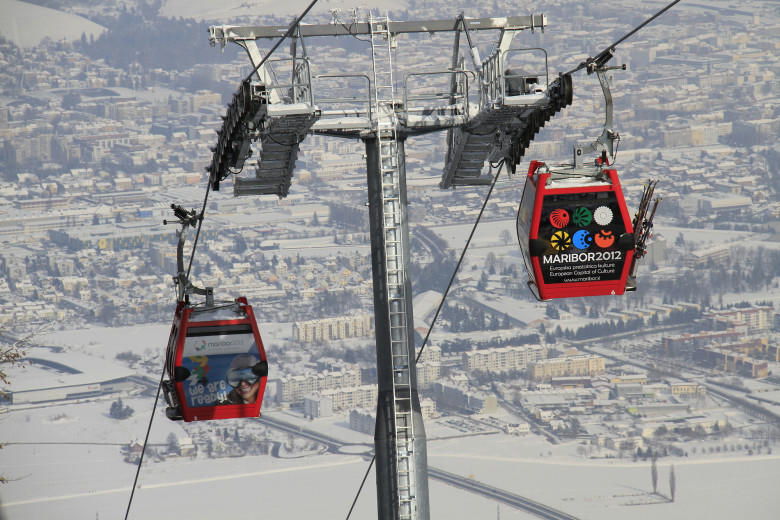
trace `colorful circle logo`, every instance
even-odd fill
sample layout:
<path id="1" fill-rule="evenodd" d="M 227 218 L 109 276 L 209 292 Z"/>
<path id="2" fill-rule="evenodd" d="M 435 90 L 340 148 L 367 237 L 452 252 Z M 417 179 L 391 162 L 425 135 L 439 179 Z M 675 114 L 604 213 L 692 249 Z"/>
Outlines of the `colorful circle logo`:
<path id="1" fill-rule="evenodd" d="M 565 227 L 569 222 L 569 213 L 565 210 L 561 208 L 551 211 L 550 220 L 551 224 L 555 227 L 560 229 Z"/>
<path id="2" fill-rule="evenodd" d="M 615 238 L 612 232 L 607 230 L 602 230 L 595 235 L 594 240 L 597 245 L 602 248 L 607 248 L 613 245 Z"/>
<path id="3" fill-rule="evenodd" d="M 571 247 L 572 241 L 570 235 L 564 231 L 556 231 L 552 236 L 551 240 L 551 244 L 556 250 L 561 251 L 565 250 Z"/>
<path id="4" fill-rule="evenodd" d="M 611 209 L 606 206 L 600 206 L 593 212 L 593 217 L 597 224 L 601 226 L 606 226 L 612 221 L 613 217 L 613 213 Z"/>
<path id="5" fill-rule="evenodd" d="M 579 249 L 586 249 L 592 244 L 593 238 L 590 232 L 586 230 L 578 230 L 572 237 L 572 242 L 574 246 Z"/>
<path id="6" fill-rule="evenodd" d="M 579 207 L 572 213 L 572 219 L 573 223 L 579 227 L 586 227 L 591 223 L 593 218 L 591 212 L 587 208 L 583 207 Z"/>

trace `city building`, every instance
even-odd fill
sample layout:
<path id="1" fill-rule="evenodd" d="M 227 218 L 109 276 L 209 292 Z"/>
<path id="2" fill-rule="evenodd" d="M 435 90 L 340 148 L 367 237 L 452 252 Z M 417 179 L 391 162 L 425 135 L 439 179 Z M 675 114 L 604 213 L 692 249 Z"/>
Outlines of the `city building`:
<path id="1" fill-rule="evenodd" d="M 766 331 L 770 330 L 774 322 L 775 311 L 773 307 L 765 306 L 758 307 L 738 308 L 734 308 L 709 312 L 705 316 L 711 319 L 717 324 L 732 326 L 739 324 L 745 324 L 749 333 Z"/>
<path id="2" fill-rule="evenodd" d="M 564 376 L 597 376 L 605 373 L 605 361 L 603 357 L 589 354 L 572 356 L 538 360 L 529 362 L 528 367 L 528 378 L 532 381 L 548 381 L 555 377 Z"/>
<path id="3" fill-rule="evenodd" d="M 321 392 L 325 390 L 336 389 L 348 387 L 356 387 L 361 385 L 361 372 L 359 367 L 355 364 L 338 371 L 325 371 L 317 373 L 312 372 L 301 375 L 287 375 L 280 378 L 277 382 L 277 399 L 279 403 L 298 404 L 303 403 L 304 397 L 315 392 Z"/>
<path id="4" fill-rule="evenodd" d="M 359 337 L 366 337 L 370 336 L 372 332 L 371 323 L 372 316 L 366 313 L 352 315 L 294 322 L 293 327 L 293 338 L 298 341 L 334 340 Z"/>
<path id="5" fill-rule="evenodd" d="M 703 364 L 723 371 L 754 379 L 762 379 L 768 377 L 769 373 L 768 361 L 764 360 L 760 360 L 750 357 L 745 354 L 722 348 L 718 344 L 697 349 L 694 355 L 694 359 Z"/>
<path id="6" fill-rule="evenodd" d="M 451 381 L 440 381 L 433 384 L 433 393 L 440 406 L 454 408 L 461 411 L 467 411 L 479 413 L 491 413 L 497 411 L 497 397 L 493 394 L 487 394 L 483 392 L 471 390 L 467 384 Z"/>
<path id="7" fill-rule="evenodd" d="M 737 342 L 747 335 L 747 325 L 743 324 L 739 324 L 726 330 L 718 331 L 702 331 L 697 334 L 688 333 L 662 336 L 661 342 L 663 355 L 668 356 L 692 356 L 696 349 L 712 343 L 718 343 Z"/>
<path id="8" fill-rule="evenodd" d="M 468 373 L 475 371 L 500 372 L 525 368 L 528 364 L 545 358 L 548 349 L 538 345 L 526 345 L 524 346 L 511 346 L 468 351 L 462 354 L 462 369 Z"/>
<path id="9" fill-rule="evenodd" d="M 4 369 L 13 385 L 3 389 L 10 404 L 42 403 L 47 402 L 90 397 L 133 390 L 139 385 L 130 378 L 135 375 L 134 371 L 117 364 L 92 356 L 71 352 L 66 354 L 54 352 L 44 347 L 36 347 L 28 350 L 23 364 L 10 366 Z"/>
<path id="10" fill-rule="evenodd" d="M 333 411 L 342 410 L 348 410 L 356 408 L 369 408 L 376 405 L 378 397 L 378 390 L 377 385 L 363 385 L 351 387 L 329 389 L 321 391 L 322 397 L 331 399 Z"/>
<path id="11" fill-rule="evenodd" d="M 352 430 L 374 436 L 375 428 L 376 423 L 375 414 L 364 408 L 354 408 L 349 413 L 349 425 Z"/>
<path id="12" fill-rule="evenodd" d="M 333 400 L 329 397 L 324 397 L 319 391 L 305 396 L 303 401 L 304 407 L 304 415 L 311 418 L 328 417 L 332 416 L 333 412 Z"/>
<path id="13" fill-rule="evenodd" d="M 709 262 L 721 263 L 729 258 L 729 248 L 724 245 L 718 245 L 704 249 L 688 252 L 683 257 L 683 267 L 692 268 L 703 267 Z M 748 198 L 748 204 L 751 202 Z"/>

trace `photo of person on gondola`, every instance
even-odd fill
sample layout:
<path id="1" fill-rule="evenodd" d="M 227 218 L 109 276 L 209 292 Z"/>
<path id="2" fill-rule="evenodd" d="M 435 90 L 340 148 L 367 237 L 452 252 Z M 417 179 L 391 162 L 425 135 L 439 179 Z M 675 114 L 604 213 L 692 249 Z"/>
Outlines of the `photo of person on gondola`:
<path id="1" fill-rule="evenodd" d="M 233 388 L 227 395 L 226 400 L 221 404 L 235 404 L 256 403 L 261 380 L 261 376 L 256 373 L 255 367 L 258 363 L 258 359 L 254 356 L 250 354 L 240 354 L 234 358 L 229 367 L 226 378 L 227 383 Z"/>

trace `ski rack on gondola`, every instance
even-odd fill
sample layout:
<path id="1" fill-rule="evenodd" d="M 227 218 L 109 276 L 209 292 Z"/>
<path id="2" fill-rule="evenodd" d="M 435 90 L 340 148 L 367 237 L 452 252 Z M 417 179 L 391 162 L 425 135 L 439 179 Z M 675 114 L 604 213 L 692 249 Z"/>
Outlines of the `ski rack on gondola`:
<path id="1" fill-rule="evenodd" d="M 634 256 L 628 278 L 626 290 L 636 290 L 636 282 L 637 260 L 643 258 L 647 251 L 647 242 L 652 236 L 653 221 L 661 198 L 656 198 L 651 207 L 651 203 L 658 180 L 651 179 L 645 184 L 639 206 L 632 223 L 635 237 L 635 243 Z"/>

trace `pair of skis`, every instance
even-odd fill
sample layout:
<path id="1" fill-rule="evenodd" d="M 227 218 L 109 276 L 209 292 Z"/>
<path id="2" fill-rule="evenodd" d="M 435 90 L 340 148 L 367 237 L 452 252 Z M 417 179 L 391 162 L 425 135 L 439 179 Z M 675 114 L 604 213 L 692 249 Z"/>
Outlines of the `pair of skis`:
<path id="1" fill-rule="evenodd" d="M 648 239 L 652 236 L 653 220 L 659 203 L 661 198 L 656 198 L 654 202 L 652 200 L 658 180 L 652 180 L 645 184 L 640 204 L 633 221 L 633 226 L 635 237 L 634 257 L 630 269 L 626 290 L 631 291 L 636 290 L 636 280 L 637 260 L 645 256 L 647 250 L 646 245 Z"/>

